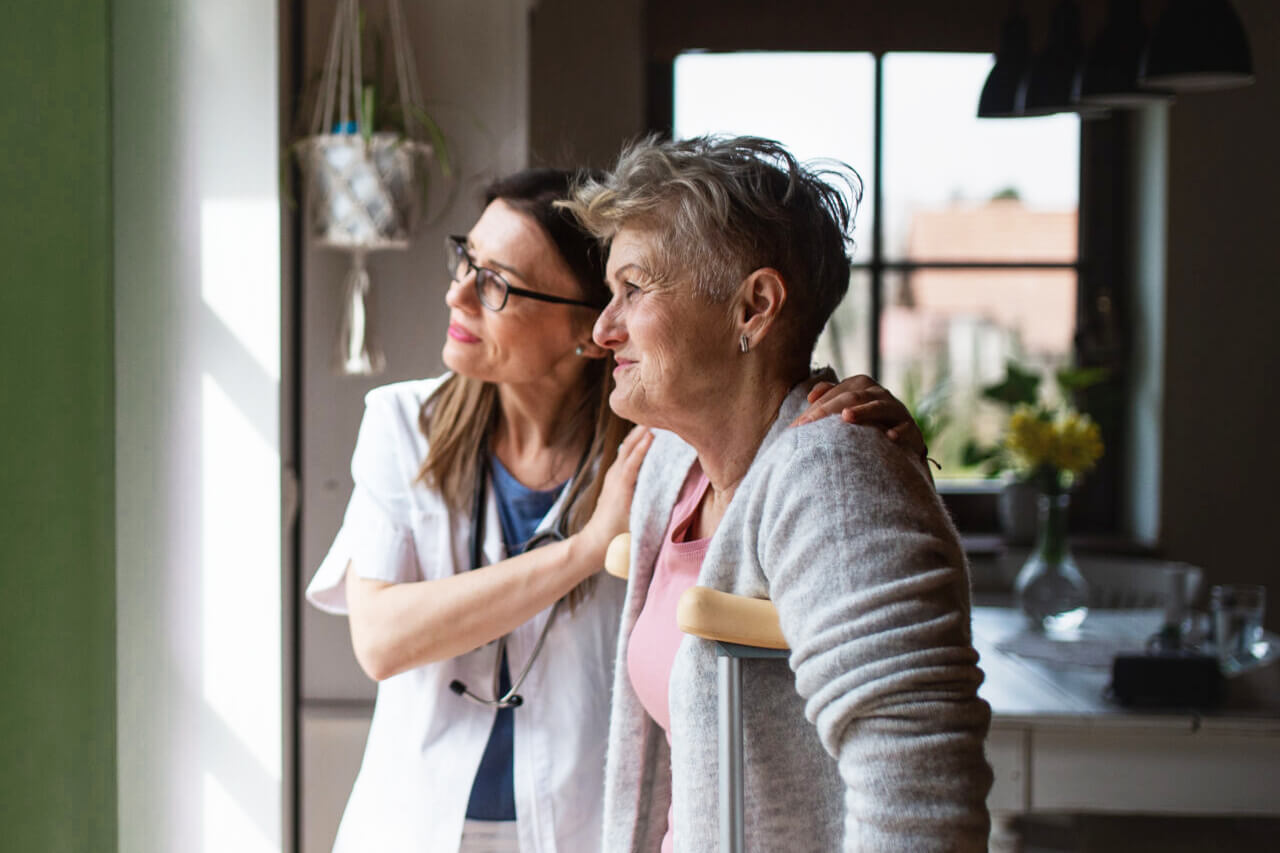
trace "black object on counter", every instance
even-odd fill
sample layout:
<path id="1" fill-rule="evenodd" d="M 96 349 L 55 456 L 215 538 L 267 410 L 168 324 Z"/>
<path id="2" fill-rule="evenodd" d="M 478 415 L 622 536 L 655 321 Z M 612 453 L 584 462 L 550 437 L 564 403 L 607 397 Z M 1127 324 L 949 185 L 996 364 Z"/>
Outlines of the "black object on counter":
<path id="1" fill-rule="evenodd" d="M 1110 691 L 1119 703 L 1126 706 L 1160 708 L 1211 708 L 1221 703 L 1224 693 L 1224 680 L 1216 657 L 1196 652 L 1180 651 L 1126 654 L 1117 655 L 1113 661 Z"/>

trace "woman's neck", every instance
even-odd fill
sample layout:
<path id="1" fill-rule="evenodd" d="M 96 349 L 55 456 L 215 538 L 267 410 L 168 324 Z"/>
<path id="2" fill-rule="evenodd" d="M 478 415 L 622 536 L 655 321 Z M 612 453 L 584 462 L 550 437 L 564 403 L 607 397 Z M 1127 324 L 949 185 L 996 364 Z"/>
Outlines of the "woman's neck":
<path id="1" fill-rule="evenodd" d="M 522 386 L 500 385 L 498 389 L 499 401 L 498 417 L 491 440 L 491 449 L 510 473 L 523 484 L 531 488 L 544 489 L 560 484 L 572 476 L 582 444 L 581 430 L 572 430 L 571 413 L 578 403 L 571 389 L 561 389 L 559 393 L 549 392 L 545 387 L 527 388 Z"/>
<path id="2" fill-rule="evenodd" d="M 714 407 L 693 418 L 693 424 L 674 430 L 697 451 L 699 463 L 711 484 L 700 507 L 695 536 L 704 537 L 712 536 L 732 500 L 738 486 L 745 477 L 788 394 L 803 377 L 795 378 L 776 370 L 745 371 L 740 381 L 715 397 Z M 760 365 L 769 363 L 762 359 Z"/>
<path id="3" fill-rule="evenodd" d="M 779 383 L 770 383 L 762 395 L 759 389 L 719 401 L 713 414 L 700 418 L 697 426 L 681 435 L 696 450 L 700 463 L 710 482 L 709 492 L 715 503 L 727 504 L 737 486 L 745 476 L 790 389 Z"/>

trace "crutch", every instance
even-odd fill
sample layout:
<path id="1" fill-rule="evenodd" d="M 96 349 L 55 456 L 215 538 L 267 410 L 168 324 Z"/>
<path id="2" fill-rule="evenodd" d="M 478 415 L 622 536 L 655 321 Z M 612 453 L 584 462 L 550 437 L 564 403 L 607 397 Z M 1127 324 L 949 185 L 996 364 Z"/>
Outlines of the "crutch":
<path id="1" fill-rule="evenodd" d="M 684 592 L 677 606 L 677 625 L 683 632 L 715 642 L 718 676 L 718 719 L 720 846 L 722 853 L 745 853 L 742 688 L 743 677 L 741 663 L 744 659 L 785 658 L 789 653 L 780 628 L 777 611 L 772 601 L 736 595 L 696 585 Z M 612 540 L 606 555 L 606 571 L 625 579 L 629 573 L 630 535 L 625 533 Z"/>

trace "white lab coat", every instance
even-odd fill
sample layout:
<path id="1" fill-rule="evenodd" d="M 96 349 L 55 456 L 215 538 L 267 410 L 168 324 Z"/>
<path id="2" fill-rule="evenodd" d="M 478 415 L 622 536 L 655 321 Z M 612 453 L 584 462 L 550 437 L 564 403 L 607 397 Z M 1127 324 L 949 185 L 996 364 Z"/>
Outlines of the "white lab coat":
<path id="1" fill-rule="evenodd" d="M 410 670 L 380 683 L 363 761 L 337 836 L 334 853 L 455 853 L 459 847 L 469 793 L 497 712 L 453 693 L 448 686 L 455 677 L 484 697 L 490 692 L 497 648 L 493 643 L 459 657 Z M 518 831 L 522 853 L 597 851 L 599 846 L 604 761 L 614 657 L 624 584 L 602 573 L 593 594 L 572 613 L 562 605 L 542 651 L 520 690 L 525 702 L 514 713 L 514 781 Z M 418 409 L 445 377 L 386 385 L 370 392 L 351 465 L 355 486 L 341 529 L 305 593 L 311 604 L 333 613 L 347 613 L 344 582 L 348 561 L 361 576 L 395 583 L 432 579 L 468 571 L 472 522 L 468 512 L 450 512 L 439 493 L 415 481 L 428 444 L 418 428 Z M 512 676 L 523 667 L 550 610 L 514 631 L 507 645 Z M 489 487 L 483 550 L 487 563 L 506 556 L 493 489 Z M 562 508 L 558 500 L 539 529 L 550 526 Z"/>

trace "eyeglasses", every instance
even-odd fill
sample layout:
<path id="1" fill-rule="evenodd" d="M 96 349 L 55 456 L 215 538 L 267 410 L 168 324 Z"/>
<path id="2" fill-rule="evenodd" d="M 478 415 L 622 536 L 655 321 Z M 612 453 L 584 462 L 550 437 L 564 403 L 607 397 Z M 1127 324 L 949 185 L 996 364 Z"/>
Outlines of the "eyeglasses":
<path id="1" fill-rule="evenodd" d="M 599 310 L 600 306 L 584 301 L 551 295 L 513 286 L 499 273 L 486 267 L 478 266 L 466 247 L 466 237 L 451 234 L 446 239 L 446 253 L 448 270 L 453 280 L 460 281 L 470 272 L 475 271 L 475 290 L 481 305 L 495 312 L 503 310 L 510 294 L 546 302 L 580 306 Z"/>

